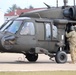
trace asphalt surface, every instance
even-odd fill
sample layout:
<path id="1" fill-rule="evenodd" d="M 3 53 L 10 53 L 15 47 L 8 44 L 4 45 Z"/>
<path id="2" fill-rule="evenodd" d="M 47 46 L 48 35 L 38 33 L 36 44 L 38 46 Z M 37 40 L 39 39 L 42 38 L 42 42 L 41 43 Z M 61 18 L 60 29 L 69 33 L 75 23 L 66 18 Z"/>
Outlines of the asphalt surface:
<path id="1" fill-rule="evenodd" d="M 54 61 L 48 59 L 50 58 L 46 55 L 42 54 L 40 54 L 38 59 L 37 62 L 33 63 L 28 62 L 26 58 L 25 60 L 25 56 L 22 54 L 8 53 L 0 53 L 0 71 L 56 71 L 61 70 L 59 71 L 64 70 L 71 70 L 76 71 L 76 64 L 72 64 L 68 63 L 71 62 L 70 55 L 68 55 L 68 59 L 67 63 L 63 64 L 58 64 Z"/>

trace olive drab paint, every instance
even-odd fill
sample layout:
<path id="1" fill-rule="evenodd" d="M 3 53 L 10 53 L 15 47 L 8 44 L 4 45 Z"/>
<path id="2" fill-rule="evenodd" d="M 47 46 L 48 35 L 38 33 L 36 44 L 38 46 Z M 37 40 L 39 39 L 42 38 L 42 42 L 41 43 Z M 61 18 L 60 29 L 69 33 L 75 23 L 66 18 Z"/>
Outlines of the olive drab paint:
<path id="1" fill-rule="evenodd" d="M 63 5 L 65 6 L 59 7 L 53 7 L 53 8 L 48 5 L 45 2 L 45 4 L 47 7 L 48 8 L 36 10 L 21 14 L 20 16 L 9 20 L 1 26 L 0 31 L 0 52 L 4 52 L 17 53 L 24 53 L 22 54 L 26 55 L 26 59 L 31 62 L 35 62 L 38 58 L 38 54 L 44 54 L 49 56 L 50 58 L 50 59 L 54 57 L 56 62 L 59 63 L 66 63 L 67 61 L 67 55 L 69 52 L 69 44 L 67 38 L 65 34 L 66 32 L 70 32 L 71 30 L 71 26 L 76 24 L 76 6 L 68 6 L 65 4 Z M 65 1 L 64 3 L 66 3 L 66 0 L 63 1 Z"/>

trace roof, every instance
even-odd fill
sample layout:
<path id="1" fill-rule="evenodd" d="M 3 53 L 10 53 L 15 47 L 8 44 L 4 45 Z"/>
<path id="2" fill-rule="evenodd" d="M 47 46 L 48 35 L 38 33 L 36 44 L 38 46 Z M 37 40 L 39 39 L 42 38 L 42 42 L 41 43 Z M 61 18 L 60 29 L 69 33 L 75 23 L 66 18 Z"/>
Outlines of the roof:
<path id="1" fill-rule="evenodd" d="M 43 9 L 45 8 L 36 8 L 32 9 L 19 9 L 15 11 L 9 12 L 11 13 L 7 13 L 3 16 L 16 16 L 21 14 L 22 13 L 31 11 L 36 10 Z"/>

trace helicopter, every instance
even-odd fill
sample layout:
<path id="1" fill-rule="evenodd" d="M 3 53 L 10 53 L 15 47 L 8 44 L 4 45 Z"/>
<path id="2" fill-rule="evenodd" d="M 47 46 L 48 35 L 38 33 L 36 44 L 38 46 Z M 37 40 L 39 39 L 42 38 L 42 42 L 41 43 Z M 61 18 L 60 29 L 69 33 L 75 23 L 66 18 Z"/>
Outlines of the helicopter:
<path id="1" fill-rule="evenodd" d="M 44 54 L 49 56 L 51 58 L 49 59 L 55 58 L 55 61 L 58 63 L 66 63 L 67 61 L 67 54 L 70 53 L 69 50 L 69 44 L 65 35 L 65 32 L 69 32 L 71 27 L 71 26 L 76 24 L 76 8 L 75 4 L 74 6 L 67 6 L 67 4 L 68 0 L 64 0 L 64 6 L 60 7 L 55 7 L 53 8 L 48 5 L 45 2 L 44 4 L 49 8 L 44 9 L 36 10 L 25 13 L 23 13 L 16 18 L 11 19 L 9 20 L 1 26 L 0 31 L 0 52 L 17 53 L 21 53 L 25 55 L 27 60 L 30 62 L 36 62 L 38 58 L 38 54 Z"/>

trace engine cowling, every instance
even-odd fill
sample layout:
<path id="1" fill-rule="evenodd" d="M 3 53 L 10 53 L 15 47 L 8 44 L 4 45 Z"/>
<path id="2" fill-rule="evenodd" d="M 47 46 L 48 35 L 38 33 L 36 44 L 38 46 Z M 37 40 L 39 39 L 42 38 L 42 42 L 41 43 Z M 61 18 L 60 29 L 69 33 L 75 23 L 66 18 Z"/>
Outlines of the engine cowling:
<path id="1" fill-rule="evenodd" d="M 72 6 L 72 7 L 67 8 L 69 9 L 64 9 L 63 14 L 64 16 L 70 19 L 76 20 L 76 6 Z"/>

